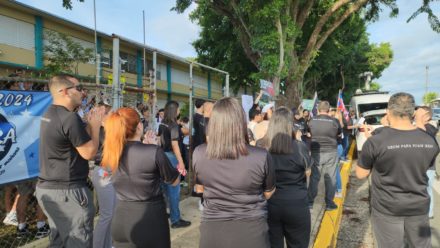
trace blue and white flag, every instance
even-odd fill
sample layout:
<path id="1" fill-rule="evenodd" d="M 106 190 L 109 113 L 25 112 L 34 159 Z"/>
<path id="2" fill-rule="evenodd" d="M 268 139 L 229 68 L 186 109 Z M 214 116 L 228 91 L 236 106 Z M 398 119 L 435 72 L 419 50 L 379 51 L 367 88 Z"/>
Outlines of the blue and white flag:
<path id="1" fill-rule="evenodd" d="M 38 150 L 39 144 L 40 122 L 41 117 L 46 111 L 48 107 L 52 102 L 52 98 L 49 92 L 29 91 L 0 91 L 0 184 L 4 184 L 36 177 L 39 175 L 39 154 Z"/>

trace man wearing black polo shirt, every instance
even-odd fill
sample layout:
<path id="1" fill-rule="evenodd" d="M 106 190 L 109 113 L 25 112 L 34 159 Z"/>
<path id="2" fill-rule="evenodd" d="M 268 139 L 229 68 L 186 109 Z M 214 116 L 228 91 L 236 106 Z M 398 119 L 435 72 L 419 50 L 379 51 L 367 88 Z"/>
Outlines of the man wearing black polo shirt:
<path id="1" fill-rule="evenodd" d="M 413 96 L 406 93 L 395 93 L 388 102 L 387 117 L 390 126 L 383 128 L 365 142 L 356 170 L 357 177 L 361 179 L 367 177 L 371 172 L 371 221 L 374 234 L 379 248 L 400 248 L 405 246 L 405 238 L 409 244 L 409 247 L 426 248 L 431 248 L 431 235 L 428 214 L 430 199 L 427 191 L 428 179 L 426 175 L 427 170 L 433 163 L 440 149 L 434 139 L 425 132 L 411 124 L 415 105 Z"/>
<path id="2" fill-rule="evenodd" d="M 311 120 L 309 126 L 312 138 L 311 149 L 312 158 L 313 158 L 315 162 L 312 169 L 308 191 L 309 203 L 309 208 L 313 207 L 314 200 L 318 191 L 318 184 L 322 176 L 324 177 L 325 185 L 325 196 L 326 210 L 332 210 L 337 209 L 337 205 L 333 201 L 336 190 L 336 171 L 338 167 L 337 139 L 341 136 L 342 129 L 338 120 L 329 115 L 330 105 L 328 101 L 321 101 L 318 106 L 318 115 Z"/>
<path id="3" fill-rule="evenodd" d="M 88 132 L 84 127 L 83 122 L 74 110 L 81 105 L 82 88 L 77 79 L 67 75 L 59 75 L 50 79 L 49 88 L 53 99 L 53 103 L 41 119 L 39 155 L 40 163 L 40 173 L 36 190 L 36 195 L 40 205 L 47 216 L 51 228 L 50 247 L 92 247 L 93 221 L 94 213 L 93 198 L 90 190 L 87 186 L 87 179 L 89 171 L 88 160 L 93 159 L 97 151 L 99 139 L 99 130 L 102 120 L 103 110 L 92 109 L 88 115 Z"/>

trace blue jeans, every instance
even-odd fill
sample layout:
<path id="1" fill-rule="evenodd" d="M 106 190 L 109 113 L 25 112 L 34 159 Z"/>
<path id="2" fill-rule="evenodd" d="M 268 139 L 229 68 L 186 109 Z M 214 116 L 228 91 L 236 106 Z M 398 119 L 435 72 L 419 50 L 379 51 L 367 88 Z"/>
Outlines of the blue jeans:
<path id="1" fill-rule="evenodd" d="M 342 192 L 342 184 L 340 171 L 341 167 L 340 169 L 340 164 L 338 164 L 336 170 L 336 192 Z"/>
<path id="2" fill-rule="evenodd" d="M 170 184 L 166 184 L 165 187 L 165 192 L 168 198 L 169 205 L 170 211 L 170 220 L 172 224 L 176 223 L 177 222 L 181 219 L 179 206 L 180 198 L 180 184 L 175 185 L 177 186 L 173 186 Z M 168 159 L 171 163 L 174 168 L 177 168 L 178 162 L 178 161 L 174 153 L 170 152 L 165 152 L 166 155 Z"/>
<path id="3" fill-rule="evenodd" d="M 347 158 L 349 147 L 349 135 L 345 135 L 344 133 L 344 138 L 342 140 L 343 153 L 342 154 L 344 160 L 348 159 Z"/>
<path id="4" fill-rule="evenodd" d="M 337 148 L 338 160 L 342 159 L 344 155 L 343 154 L 344 151 L 343 144 L 338 144 Z"/>
<path id="5" fill-rule="evenodd" d="M 429 218 L 430 216 L 430 218 L 434 216 L 434 203 L 433 186 L 435 174 L 435 170 L 428 170 L 427 173 L 428 181 L 428 185 L 427 190 L 430 197 Z"/>

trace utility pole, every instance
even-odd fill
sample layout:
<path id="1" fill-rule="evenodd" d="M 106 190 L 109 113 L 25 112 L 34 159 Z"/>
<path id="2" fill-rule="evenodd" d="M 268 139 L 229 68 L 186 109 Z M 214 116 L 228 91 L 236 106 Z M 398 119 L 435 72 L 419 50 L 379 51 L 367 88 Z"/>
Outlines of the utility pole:
<path id="1" fill-rule="evenodd" d="M 428 92 L 428 83 L 429 77 L 428 79 L 429 71 L 429 66 L 427 66 L 425 67 L 426 71 L 426 75 L 425 90 L 425 96 Z"/>
<path id="2" fill-rule="evenodd" d="M 99 77 L 100 71 L 100 56 L 98 53 L 98 42 L 97 33 L 96 14 L 96 0 L 93 1 L 94 17 L 94 30 L 95 48 L 95 55 L 96 73 L 95 79 L 96 81 L 96 85 L 99 85 L 100 81 L 100 75 Z"/>
<path id="3" fill-rule="evenodd" d="M 143 10 L 143 70 L 144 68 L 143 73 L 142 82 L 144 85 L 144 79 L 147 73 L 147 71 L 146 64 L 147 66 L 146 59 L 146 38 L 145 21 L 145 10 Z"/>
<path id="4" fill-rule="evenodd" d="M 120 107 L 120 67 L 119 46 L 119 37 L 113 34 L 112 36 L 113 40 L 113 61 L 112 65 L 113 69 L 113 83 L 112 87 L 113 91 L 113 101 L 112 106 L 114 111 Z"/>

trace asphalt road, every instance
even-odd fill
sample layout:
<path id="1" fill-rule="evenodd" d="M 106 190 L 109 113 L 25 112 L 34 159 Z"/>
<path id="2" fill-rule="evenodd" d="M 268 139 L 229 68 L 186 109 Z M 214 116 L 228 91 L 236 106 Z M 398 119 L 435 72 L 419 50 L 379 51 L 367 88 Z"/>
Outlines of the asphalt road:
<path id="1" fill-rule="evenodd" d="M 350 178 L 349 187 L 344 206 L 343 218 L 341 224 L 337 245 L 338 248 L 374 248 L 374 240 L 371 228 L 368 197 L 369 185 L 368 180 L 358 180 L 354 174 L 355 165 Z M 440 248 L 440 181 L 437 179 L 434 184 L 434 219 L 430 220 L 432 235 L 432 248 Z"/>

